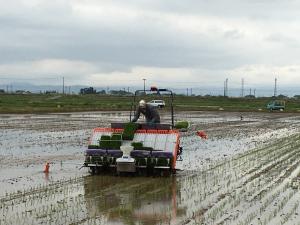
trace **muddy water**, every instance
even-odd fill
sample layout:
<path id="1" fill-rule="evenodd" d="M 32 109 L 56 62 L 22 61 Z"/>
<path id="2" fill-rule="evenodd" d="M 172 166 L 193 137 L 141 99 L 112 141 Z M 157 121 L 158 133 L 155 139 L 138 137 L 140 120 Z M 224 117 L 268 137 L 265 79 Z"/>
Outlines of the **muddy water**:
<path id="1" fill-rule="evenodd" d="M 88 113 L 2 116 L 0 126 L 0 150 L 1 155 L 0 176 L 1 191 L 0 224 L 36 224 L 40 223 L 47 224 L 252 224 L 298 224 L 300 211 L 299 206 L 300 197 L 299 190 L 300 174 L 299 161 L 300 155 L 299 128 L 300 116 L 291 114 L 244 114 L 242 121 L 240 113 L 182 113 L 177 115 L 178 120 L 183 119 L 191 121 L 190 131 L 182 134 L 181 143 L 184 148 L 183 161 L 178 163 L 177 167 L 183 169 L 176 176 L 168 178 L 138 177 L 89 176 L 85 169 L 78 170 L 83 159 L 82 152 L 93 127 L 106 126 L 113 121 L 126 121 L 128 113 Z M 45 161 L 51 161 L 50 173 L 47 177 L 41 172 Z M 209 139 L 203 140 L 195 135 L 196 130 L 205 130 Z"/>

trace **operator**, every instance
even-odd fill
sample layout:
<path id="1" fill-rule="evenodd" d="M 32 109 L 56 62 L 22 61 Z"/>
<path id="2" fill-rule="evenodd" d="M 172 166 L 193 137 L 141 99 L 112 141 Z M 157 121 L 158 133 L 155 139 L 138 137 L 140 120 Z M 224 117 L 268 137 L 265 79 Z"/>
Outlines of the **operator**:
<path id="1" fill-rule="evenodd" d="M 136 122 L 139 118 L 141 113 L 145 116 L 147 124 L 148 123 L 160 123 L 160 118 L 159 114 L 157 110 L 154 106 L 151 105 L 146 103 L 144 100 L 140 100 L 139 105 L 139 106 L 132 121 L 132 122 Z"/>

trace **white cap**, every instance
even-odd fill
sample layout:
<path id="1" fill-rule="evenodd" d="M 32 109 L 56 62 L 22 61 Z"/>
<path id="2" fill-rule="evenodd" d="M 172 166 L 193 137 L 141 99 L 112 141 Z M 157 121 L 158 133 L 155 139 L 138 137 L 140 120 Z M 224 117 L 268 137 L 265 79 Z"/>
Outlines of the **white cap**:
<path id="1" fill-rule="evenodd" d="M 146 103 L 145 100 L 140 100 L 139 105 L 139 107 L 145 108 L 146 107 Z"/>

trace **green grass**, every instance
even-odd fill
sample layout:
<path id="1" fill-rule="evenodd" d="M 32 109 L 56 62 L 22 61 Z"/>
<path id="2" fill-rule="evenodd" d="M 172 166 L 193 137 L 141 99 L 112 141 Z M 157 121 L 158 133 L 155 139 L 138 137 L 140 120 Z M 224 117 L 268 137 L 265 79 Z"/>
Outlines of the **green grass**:
<path id="1" fill-rule="evenodd" d="M 116 110 L 127 110 L 131 107 L 131 102 L 128 97 L 112 96 L 86 95 L 54 95 L 32 94 L 28 95 L 6 94 L 0 94 L 0 113 L 24 113 L 47 112 L 65 112 L 88 111 L 93 111 Z"/>
<path id="2" fill-rule="evenodd" d="M 88 95 L 59 95 L 31 94 L 26 95 L 16 94 L 0 94 L 0 113 L 36 113 L 59 112 L 95 111 L 108 111 L 106 110 L 115 111 L 130 110 L 133 98 L 129 96 Z M 267 103 L 271 101 L 271 98 L 259 98 L 251 99 L 241 98 L 211 97 L 175 96 L 174 101 L 174 111 L 217 111 L 221 109 L 225 111 L 260 111 L 268 111 L 266 108 Z M 286 108 L 285 112 L 300 112 L 300 100 L 292 99 L 286 99 Z M 167 106 L 164 110 L 168 110 L 170 101 L 168 97 L 147 96 L 146 101 L 149 101 L 153 99 L 162 99 L 166 101 Z"/>

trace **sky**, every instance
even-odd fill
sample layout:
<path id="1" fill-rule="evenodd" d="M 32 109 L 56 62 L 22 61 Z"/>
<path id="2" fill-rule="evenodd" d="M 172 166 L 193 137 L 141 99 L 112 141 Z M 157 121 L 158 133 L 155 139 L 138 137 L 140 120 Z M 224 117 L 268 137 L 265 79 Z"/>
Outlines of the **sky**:
<path id="1" fill-rule="evenodd" d="M 294 0 L 184 0 L 38 0 L 0 0 L 0 84 L 7 84 L 13 82 L 26 82 L 36 84 L 60 84 L 63 76 L 67 85 L 85 85 L 106 86 L 110 85 L 131 86 L 143 86 L 143 78 L 146 78 L 146 86 L 152 85 L 177 88 L 184 87 L 223 87 L 225 78 L 228 78 L 230 87 L 240 88 L 242 78 L 246 87 L 274 87 L 274 78 L 278 78 L 278 88 L 300 87 L 300 0 Z"/>

